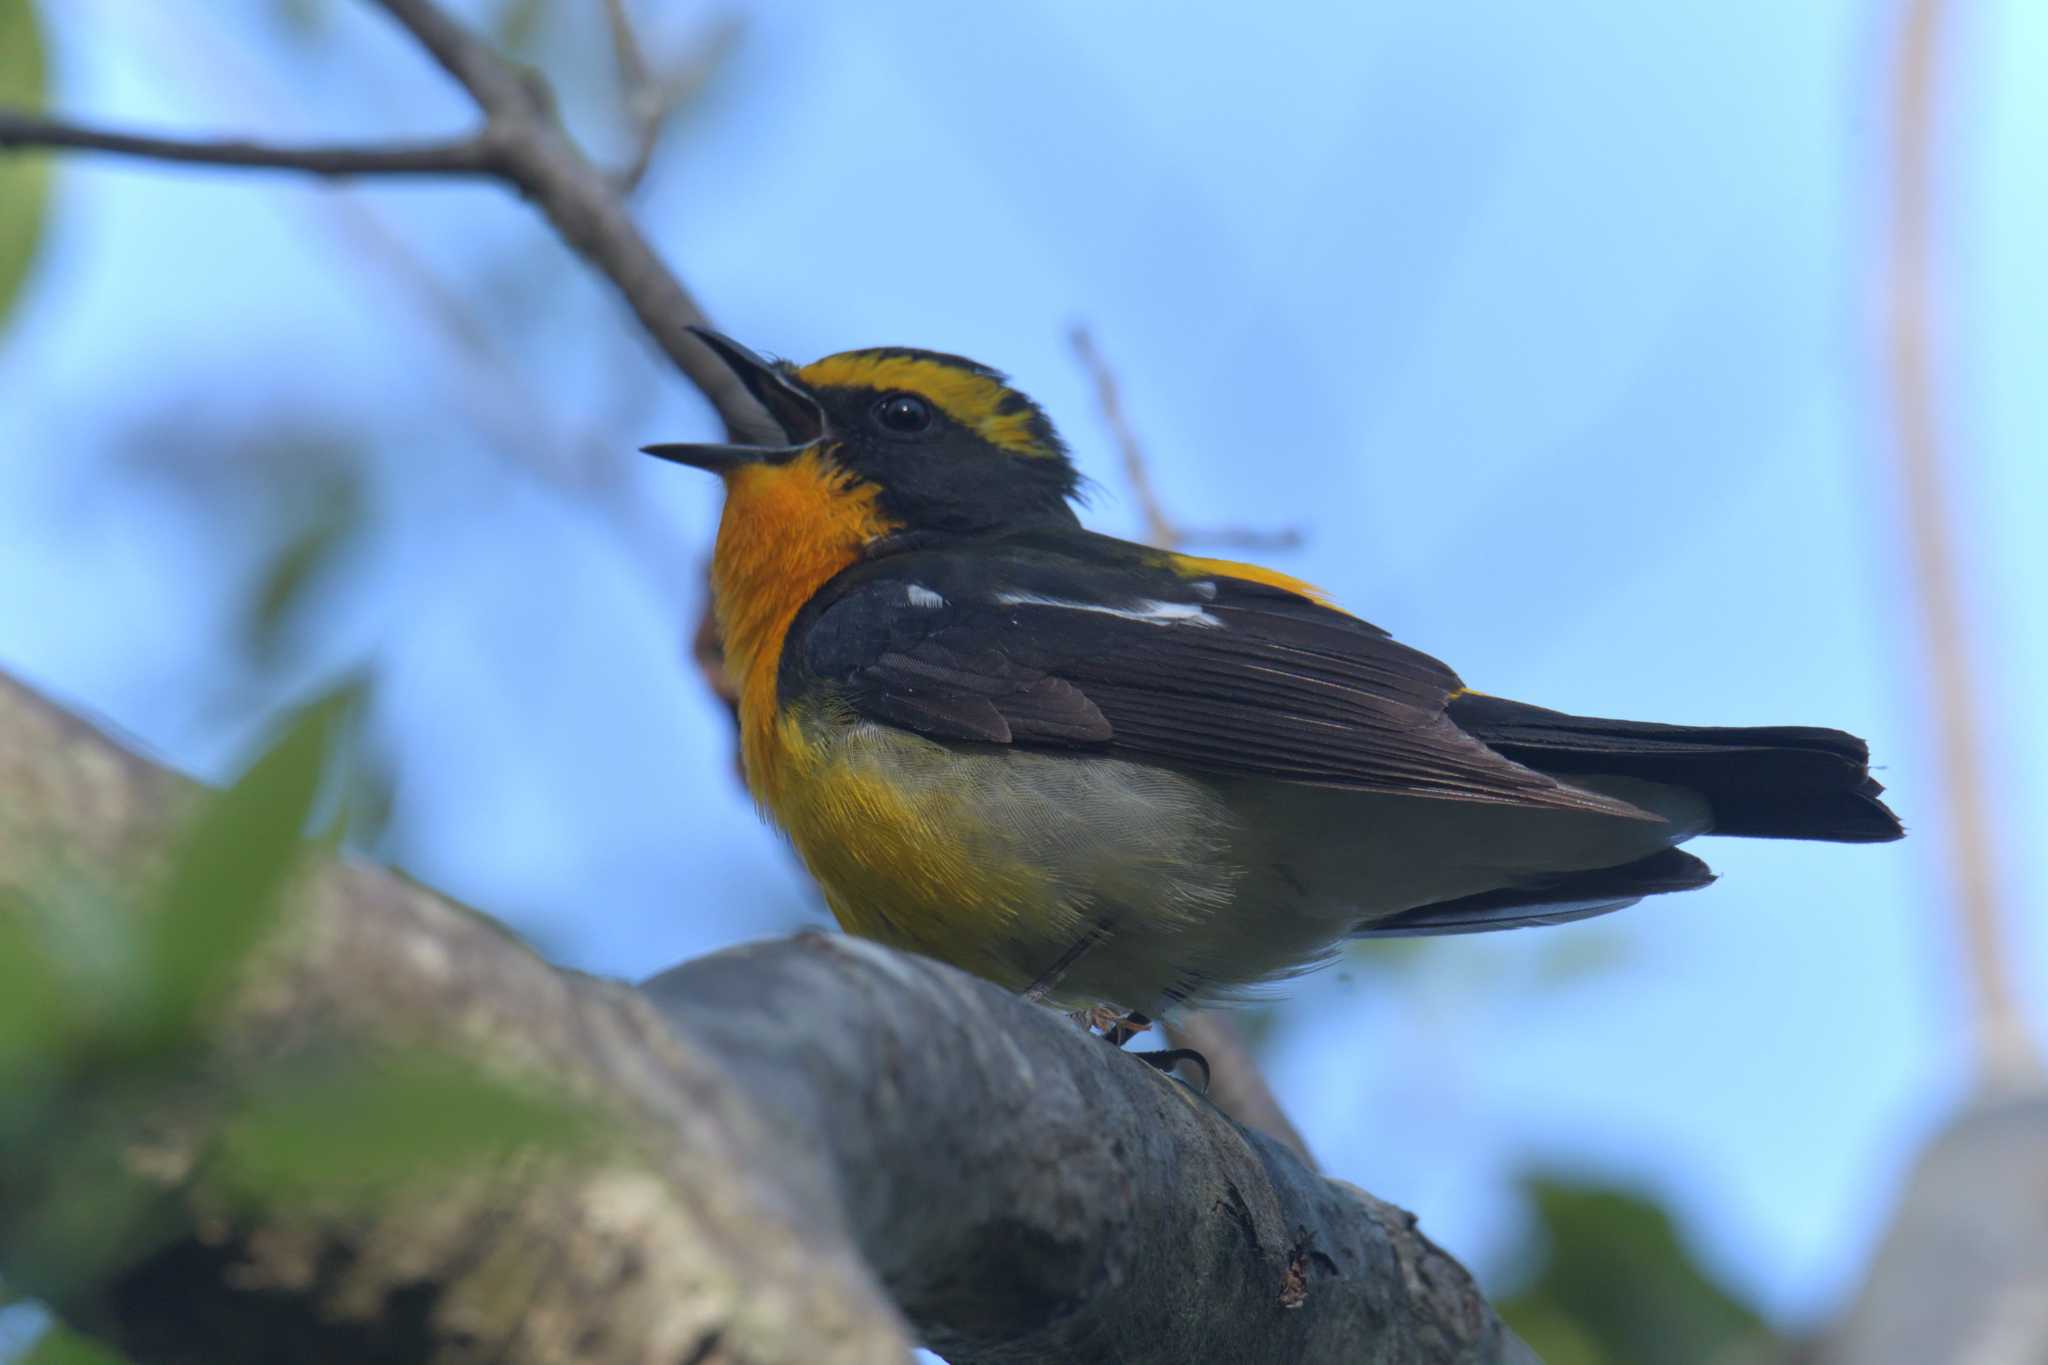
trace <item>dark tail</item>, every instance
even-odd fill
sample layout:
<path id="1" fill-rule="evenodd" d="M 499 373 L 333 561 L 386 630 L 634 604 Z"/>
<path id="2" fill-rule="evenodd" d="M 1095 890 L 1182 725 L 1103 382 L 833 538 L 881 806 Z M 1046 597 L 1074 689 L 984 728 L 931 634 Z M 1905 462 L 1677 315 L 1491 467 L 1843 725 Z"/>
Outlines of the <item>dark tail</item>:
<path id="1" fill-rule="evenodd" d="M 1468 692 L 1450 702 L 1449 717 L 1465 731 L 1515 762 L 1554 775 L 1597 774 L 1636 778 L 1697 790 L 1710 801 L 1716 834 L 1852 842 L 1881 842 L 1901 838 L 1904 828 L 1879 798 L 1883 788 L 1870 775 L 1865 741 L 1840 731 L 1810 727 L 1697 727 L 1580 717 Z"/>

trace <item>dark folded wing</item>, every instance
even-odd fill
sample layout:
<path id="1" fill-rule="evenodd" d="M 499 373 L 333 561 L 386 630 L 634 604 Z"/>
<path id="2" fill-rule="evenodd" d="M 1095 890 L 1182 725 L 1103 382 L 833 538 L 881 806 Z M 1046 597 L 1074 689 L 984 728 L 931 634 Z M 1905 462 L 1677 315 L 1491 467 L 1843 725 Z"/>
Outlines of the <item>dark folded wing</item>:
<path id="1" fill-rule="evenodd" d="M 1446 718 L 1446 706 L 1461 684 L 1444 664 L 1394 641 L 1378 628 L 1284 589 L 1220 575 L 1190 578 L 1133 545 L 1130 561 L 988 551 L 926 550 L 891 556 L 848 570 L 799 616 L 786 649 L 781 683 L 785 696 L 826 692 L 870 719 L 945 740 L 1103 751 L 1222 774 L 1257 776 L 1364 791 L 1649 817 L 1624 803 L 1559 782 L 1497 754 Z"/>

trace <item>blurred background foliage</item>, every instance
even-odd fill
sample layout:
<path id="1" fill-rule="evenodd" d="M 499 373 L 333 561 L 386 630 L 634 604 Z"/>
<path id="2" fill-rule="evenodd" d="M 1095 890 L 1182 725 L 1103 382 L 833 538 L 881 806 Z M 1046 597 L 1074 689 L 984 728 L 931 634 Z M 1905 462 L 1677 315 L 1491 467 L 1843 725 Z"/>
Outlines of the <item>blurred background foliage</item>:
<path id="1" fill-rule="evenodd" d="M 1008 368 L 1051 409 L 1099 486 L 1091 524 L 1141 535 L 1146 523 L 1067 337 L 1078 322 L 1097 337 L 1167 513 L 1182 524 L 1300 534 L 1301 548 L 1267 555 L 1489 688 L 1576 710 L 1692 721 L 1833 723 L 1868 735 L 1916 839 L 1885 849 L 1719 845 L 1714 890 L 1550 933 L 1365 948 L 1244 1017 L 1284 1102 L 1329 1170 L 1406 1206 L 1486 1279 L 1514 1324 L 1553 1362 L 1743 1362 L 1820 1330 L 1857 1282 L 1914 1148 L 1965 1088 L 1964 1012 L 1930 850 L 1945 834 L 1916 696 L 1872 326 L 1892 5 L 1736 3 L 1641 12 L 1585 0 L 1523 13 L 1303 5 L 1297 22 L 1171 7 L 630 3 L 649 77 L 630 82 L 601 0 L 477 0 L 457 7 L 556 82 L 571 129 L 637 181 L 635 209 L 721 325 L 759 347 L 802 357 L 878 342 L 954 349 Z M 221 808 L 284 765 L 295 795 L 227 852 L 194 835 L 195 876 L 266 885 L 286 815 L 498 915 L 566 964 L 636 977 L 726 942 L 822 921 L 821 907 L 734 782 L 728 721 L 689 661 L 716 492 L 635 460 L 634 446 L 709 430 L 709 414 L 537 220 L 497 189 L 416 183 L 331 189 L 259 177 L 9 156 L 0 177 L 0 663 L 195 774 L 224 782 L 282 734 Z M 1955 470 L 1996 707 L 2017 718 L 2048 681 L 2047 571 L 2027 509 L 2048 505 L 2048 401 L 2038 388 L 2048 192 L 2027 170 L 2048 116 L 2025 92 L 2048 43 L 2043 10 L 2014 1 L 1977 7 L 1948 60 L 1966 68 L 1942 229 L 1946 375 L 1972 456 Z M 235 0 L 214 4 L 0 0 L 0 99 L 136 128 L 358 141 L 445 133 L 471 116 L 422 58 L 355 0 Z M 2009 724 L 1992 772 L 2007 832 L 2048 828 L 2048 726 Z M 320 1167 L 321 1086 L 290 1097 L 259 1163 Z M 63 1036 L 26 967 L 0 1037 Z M 2011 961 L 2038 1029 L 2048 940 L 2021 932 Z M 39 1361 L 79 1350 L 15 1311 L 0 1328 Z M 2016 921 L 2042 905 L 2038 870 L 2012 869 Z M 181 978 L 250 924 L 190 939 Z M 407 1108 L 435 1082 L 405 1074 L 388 1103 Z M 9 943 L 16 968 L 63 948 Z"/>
<path id="2" fill-rule="evenodd" d="M 361 688 L 346 684 L 298 711 L 234 783 L 202 804 L 163 866 L 75 866 L 55 851 L 0 902 L 0 1162 L 9 1167 L 7 1224 L 11 1268 L 39 1288 L 100 1282 L 111 1268 L 133 1265 L 166 1235 L 160 1190 L 135 1177 L 105 1117 L 193 1084 L 189 1063 L 224 989 L 275 928 L 289 879 L 307 847 L 330 849 L 348 836 L 349 774 L 336 764 Z M 217 1208 L 338 1205 L 432 1190 L 447 1175 L 505 1152 L 565 1152 L 598 1139 L 588 1118 L 551 1094 L 479 1073 L 454 1059 L 418 1051 L 261 1072 L 228 1100 L 215 1140 L 194 1159 L 196 1182 Z M 27 1305 L 0 1309 L 0 1348 L 25 1361 L 110 1360 L 102 1349 L 60 1326 L 35 1332 L 37 1316 Z M 139 894 L 149 903 L 139 909 L 121 903 Z"/>
<path id="3" fill-rule="evenodd" d="M 1655 1199 L 1597 1182 L 1556 1175 L 1536 1175 L 1524 1179 L 1519 1190 L 1534 1214 L 1531 1241 L 1505 1279 L 1496 1303 L 1502 1314 L 1547 1365 L 1617 1365 L 1624 1362 L 1656 1362 L 1660 1365 L 1761 1365 L 1786 1358 L 1752 1305 L 1744 1303 L 1702 1268 L 1672 1224 L 1671 1216 Z"/>
<path id="4" fill-rule="evenodd" d="M 48 163 L 41 159 L 11 159 L 0 167 L 0 317 L 24 282 L 43 229 L 50 174 Z M 43 102 L 46 66 L 40 29 L 28 0 L 0 0 L 0 102 L 18 107 L 39 108 Z"/>

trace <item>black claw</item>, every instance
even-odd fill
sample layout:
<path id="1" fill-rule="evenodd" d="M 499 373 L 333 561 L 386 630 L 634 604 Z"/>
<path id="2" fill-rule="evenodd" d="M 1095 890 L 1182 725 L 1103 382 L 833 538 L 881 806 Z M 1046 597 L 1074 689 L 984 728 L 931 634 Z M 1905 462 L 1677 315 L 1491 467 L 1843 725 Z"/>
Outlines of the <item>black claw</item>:
<path id="1" fill-rule="evenodd" d="M 1176 1048 L 1134 1053 L 1132 1055 L 1149 1066 L 1171 1075 L 1182 1062 L 1191 1062 L 1200 1068 L 1201 1078 L 1198 1090 L 1206 1095 L 1211 1079 L 1210 1066 L 1201 1052 L 1191 1048 Z"/>

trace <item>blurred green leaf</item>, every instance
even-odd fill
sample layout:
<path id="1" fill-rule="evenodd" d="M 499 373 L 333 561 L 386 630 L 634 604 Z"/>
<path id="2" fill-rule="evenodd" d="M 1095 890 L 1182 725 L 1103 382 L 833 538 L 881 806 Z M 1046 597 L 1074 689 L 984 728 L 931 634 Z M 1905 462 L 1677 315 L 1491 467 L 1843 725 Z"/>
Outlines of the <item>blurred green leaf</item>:
<path id="1" fill-rule="evenodd" d="M 0 321 L 4 321 L 28 275 L 46 222 L 50 180 L 49 158 L 42 153 L 0 156 Z M 0 0 L 0 105 L 37 110 L 44 106 L 46 93 L 45 51 L 31 0 Z"/>
<path id="2" fill-rule="evenodd" d="M 595 1130 L 588 1117 L 565 1100 L 487 1076 L 457 1060 L 430 1056 L 396 1057 L 315 1077 L 295 1076 L 260 1094 L 223 1134 L 216 1169 L 232 1193 L 263 1200 L 381 1190 L 516 1149 L 567 1150 L 584 1142 Z"/>
<path id="3" fill-rule="evenodd" d="M 16 1359 L 15 1365 L 127 1365 L 123 1357 L 61 1325 L 56 1325 L 49 1328 Z"/>
<path id="4" fill-rule="evenodd" d="M 8 1265 L 41 1296 L 65 1297 L 80 1286 L 104 1283 L 116 1268 L 145 1260 L 172 1229 L 165 1221 L 162 1189 L 137 1179 L 128 1167 L 129 1151 L 89 1105 L 54 1114 L 54 1125 L 20 1152 L 9 1153 L 10 1198 L 7 1226 Z"/>
<path id="5" fill-rule="evenodd" d="M 1573 1317 L 1558 1305 L 1539 1298 L 1525 1302 L 1518 1301 L 1509 1324 L 1545 1365 L 1625 1365 L 1612 1359 Z"/>
<path id="6" fill-rule="evenodd" d="M 1760 1316 L 1715 1280 L 1692 1256 L 1663 1207 L 1634 1191 L 1539 1174 L 1523 1181 L 1540 1230 L 1519 1291 L 1494 1300 L 1504 1319 L 1548 1365 L 1702 1365 L 1730 1359 L 1740 1349 L 1770 1340 Z"/>
<path id="7" fill-rule="evenodd" d="M 143 965 L 147 1001 L 143 1021 L 151 1042 L 159 1046 L 181 1034 L 275 923 L 283 887 L 298 860 L 333 739 L 358 691 L 346 686 L 298 712 L 273 745 L 232 786 L 208 804 L 181 846 L 159 902 L 142 920 L 147 942 Z"/>
<path id="8" fill-rule="evenodd" d="M 48 1052 L 51 1038 L 60 1032 L 64 1000 L 48 958 L 38 908 L 20 888 L 0 889 L 0 1086 L 15 1094 L 29 1066 Z"/>
<path id="9" fill-rule="evenodd" d="M 88 877 L 49 868 L 29 885 L 0 890 L 0 1096 L 0 1143 L 39 1119 L 39 1102 L 63 1083 L 77 1047 L 91 1044 L 130 1019 L 138 997 L 137 935 L 132 914 Z"/>
<path id="10" fill-rule="evenodd" d="M 396 802 L 396 787 L 389 768 L 377 759 L 369 743 L 359 732 L 352 735 L 339 756 L 341 775 L 332 817 L 317 836 L 329 850 L 337 851 L 346 846 L 370 849 L 388 832 Z"/>
<path id="11" fill-rule="evenodd" d="M 366 520 L 360 474 L 345 464 L 320 480 L 318 494 L 307 499 L 296 511 L 281 548 L 271 559 L 257 584 L 246 627 L 250 651 L 258 662 L 275 663 L 295 622 L 304 614 L 305 604 L 360 533 Z"/>

